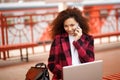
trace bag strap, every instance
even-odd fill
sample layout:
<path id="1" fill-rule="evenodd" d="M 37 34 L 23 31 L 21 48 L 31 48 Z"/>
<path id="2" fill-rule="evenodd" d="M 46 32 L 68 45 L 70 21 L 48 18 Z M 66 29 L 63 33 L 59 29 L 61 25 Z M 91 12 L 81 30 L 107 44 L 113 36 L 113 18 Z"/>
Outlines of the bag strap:
<path id="1" fill-rule="evenodd" d="M 42 76 L 38 78 L 35 79 L 38 80 L 42 78 L 43 75 L 43 80 L 50 80 L 49 73 L 45 63 L 38 63 L 34 66 L 37 67 L 41 67 L 46 69 L 44 70 Z M 48 77 L 47 78 L 47 79 L 44 78 Z"/>
<path id="2" fill-rule="evenodd" d="M 38 63 L 34 66 L 37 67 L 47 68 L 45 63 Z"/>

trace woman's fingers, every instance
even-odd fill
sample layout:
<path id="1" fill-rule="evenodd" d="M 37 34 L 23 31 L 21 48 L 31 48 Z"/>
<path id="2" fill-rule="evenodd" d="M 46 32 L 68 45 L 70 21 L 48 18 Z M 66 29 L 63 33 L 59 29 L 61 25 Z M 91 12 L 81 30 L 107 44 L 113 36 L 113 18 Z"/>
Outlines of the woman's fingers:
<path id="1" fill-rule="evenodd" d="M 76 36 L 75 40 L 81 39 L 80 38 L 82 34 L 82 30 L 79 26 L 77 29 L 76 27 L 75 34 L 75 38 Z"/>

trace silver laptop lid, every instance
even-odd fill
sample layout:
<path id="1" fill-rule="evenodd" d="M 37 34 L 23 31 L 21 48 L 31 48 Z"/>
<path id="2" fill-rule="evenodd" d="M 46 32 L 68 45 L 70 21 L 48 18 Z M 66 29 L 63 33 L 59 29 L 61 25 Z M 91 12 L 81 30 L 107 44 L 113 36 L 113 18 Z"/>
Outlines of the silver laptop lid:
<path id="1" fill-rule="evenodd" d="M 103 64 L 103 61 L 102 60 L 98 60 L 96 61 L 85 63 L 84 63 L 77 65 L 67 66 L 63 67 L 63 80 L 102 80 L 102 76 L 103 70 L 102 71 L 103 67 L 102 68 Z"/>

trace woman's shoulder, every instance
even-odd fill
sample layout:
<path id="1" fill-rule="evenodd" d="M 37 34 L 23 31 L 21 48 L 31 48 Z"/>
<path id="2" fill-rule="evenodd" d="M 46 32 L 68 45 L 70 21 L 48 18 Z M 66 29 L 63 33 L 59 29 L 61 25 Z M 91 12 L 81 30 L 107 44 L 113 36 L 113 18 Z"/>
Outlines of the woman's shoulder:
<path id="1" fill-rule="evenodd" d="M 69 36 L 65 33 L 63 34 L 57 34 L 55 37 L 55 39 L 59 39 L 62 38 L 67 37 Z"/>
<path id="2" fill-rule="evenodd" d="M 93 39 L 93 36 L 90 34 L 84 34 L 82 35 L 86 38 L 85 39 L 91 40 L 89 39 Z"/>

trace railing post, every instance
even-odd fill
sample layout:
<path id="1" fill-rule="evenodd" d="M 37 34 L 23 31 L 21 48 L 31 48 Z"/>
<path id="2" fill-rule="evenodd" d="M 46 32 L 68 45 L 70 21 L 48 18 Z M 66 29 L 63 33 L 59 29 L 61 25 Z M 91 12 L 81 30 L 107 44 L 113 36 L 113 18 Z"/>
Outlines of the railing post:
<path id="1" fill-rule="evenodd" d="M 2 12 L 0 12 L 0 17 L 1 29 L 1 37 L 2 35 L 1 40 L 2 41 L 1 45 L 5 45 L 5 33 L 4 35 L 5 31 L 4 33 L 4 26 L 5 28 L 4 23 L 4 18 L 2 14 Z M 3 53 L 3 59 L 6 60 L 6 54 L 4 50 Z"/>

